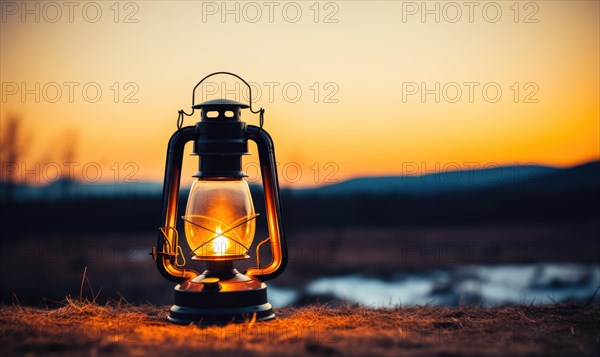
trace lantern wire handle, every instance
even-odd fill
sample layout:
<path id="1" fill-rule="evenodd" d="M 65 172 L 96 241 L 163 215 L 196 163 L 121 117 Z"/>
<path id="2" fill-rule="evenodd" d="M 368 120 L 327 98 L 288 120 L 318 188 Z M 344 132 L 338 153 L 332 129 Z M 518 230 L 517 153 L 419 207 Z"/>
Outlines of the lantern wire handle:
<path id="1" fill-rule="evenodd" d="M 264 114 L 265 110 L 262 107 L 255 111 L 252 107 L 252 90 L 250 84 L 241 77 L 233 73 L 229 72 L 222 71 L 220 72 L 215 72 L 206 76 L 197 83 L 192 92 L 192 111 L 189 113 L 187 113 L 182 109 L 178 111 L 177 128 L 179 130 L 183 127 L 184 116 L 192 116 L 195 110 L 194 106 L 195 102 L 195 94 L 196 90 L 200 85 L 204 81 L 208 78 L 215 75 L 230 75 L 235 77 L 242 81 L 249 89 L 249 107 L 250 111 L 254 114 L 259 114 L 259 127 L 261 131 L 264 123 Z"/>

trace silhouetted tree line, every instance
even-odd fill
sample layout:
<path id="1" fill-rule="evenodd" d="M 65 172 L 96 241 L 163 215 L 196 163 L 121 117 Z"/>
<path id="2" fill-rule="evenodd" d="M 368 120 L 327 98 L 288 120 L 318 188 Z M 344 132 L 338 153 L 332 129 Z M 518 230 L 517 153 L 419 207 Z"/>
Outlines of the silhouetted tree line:
<path id="1" fill-rule="evenodd" d="M 501 222 L 550 222 L 583 219 L 597 219 L 600 215 L 600 190 L 597 186 L 565 190 L 518 188 L 503 188 L 465 191 L 427 196 L 396 194 L 319 195 L 286 190 L 282 190 L 282 204 L 286 229 L 290 232 L 311 228 L 382 227 L 417 225 L 458 225 Z M 157 196 L 133 196 L 127 197 L 75 198 L 64 200 L 2 203 L 0 219 L 3 240 L 16 235 L 35 233 L 43 235 L 61 233 L 83 234 L 88 235 L 113 232 L 134 232 L 156 234 L 161 210 L 161 198 Z M 253 198 L 257 212 L 265 212 L 261 188 L 252 187 Z M 187 192 L 181 192 L 179 208 L 180 215 L 184 214 Z M 258 220 L 258 231 L 265 231 L 265 222 Z"/>

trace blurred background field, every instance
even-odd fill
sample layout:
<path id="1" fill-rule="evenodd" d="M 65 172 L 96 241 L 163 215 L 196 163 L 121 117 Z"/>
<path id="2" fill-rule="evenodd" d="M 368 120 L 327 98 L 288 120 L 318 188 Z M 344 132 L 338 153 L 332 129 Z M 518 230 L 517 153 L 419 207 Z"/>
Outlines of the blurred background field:
<path id="1" fill-rule="evenodd" d="M 420 176 L 370 177 L 310 188 L 282 190 L 282 200 L 290 257 L 288 267 L 283 276 L 269 283 L 269 299 L 277 306 L 302 305 L 318 301 L 336 304 L 348 302 L 377 307 L 395 305 L 458 305 L 543 304 L 568 300 L 589 301 L 600 284 L 600 196 L 600 162 L 590 163 L 567 169 L 532 166 L 510 166 L 485 170 L 458 171 Z M 22 184 L 3 184 L 1 256 L 2 284 L 0 294 L 2 303 L 49 304 L 79 293 L 82 274 L 86 266 L 89 284 L 85 283 L 85 292 L 98 297 L 98 301 L 122 297 L 132 303 L 171 304 L 173 285 L 158 274 L 149 252 L 156 243 L 162 186 L 157 183 L 93 184 L 71 181 L 59 181 L 47 186 L 29 186 Z M 261 186 L 251 185 L 256 212 L 264 212 Z M 266 237 L 265 222 L 259 219 L 255 243 Z M 181 190 L 180 215 L 185 207 L 188 192 Z M 253 264 L 254 259 L 237 264 L 239 271 Z M 186 253 L 190 251 L 183 238 L 180 242 Z M 191 262 L 200 270 L 203 263 Z"/>

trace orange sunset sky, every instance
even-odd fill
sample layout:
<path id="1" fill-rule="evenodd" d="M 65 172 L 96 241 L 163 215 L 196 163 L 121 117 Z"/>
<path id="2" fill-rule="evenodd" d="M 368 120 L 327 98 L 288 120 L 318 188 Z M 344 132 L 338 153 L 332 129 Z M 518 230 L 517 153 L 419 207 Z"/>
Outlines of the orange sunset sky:
<path id="1" fill-rule="evenodd" d="M 93 2 L 2 2 L 0 48 L 2 95 L 0 115 L 3 130 L 8 117 L 19 116 L 25 131 L 20 138 L 26 147 L 20 160 L 30 172 L 37 170 L 43 184 L 43 166 L 50 162 L 63 164 L 66 137 L 75 135 L 75 175 L 81 179 L 81 168 L 90 163 L 102 170 L 100 182 L 122 181 L 129 172 L 138 181 L 162 181 L 167 140 L 176 128 L 177 109 L 190 110 L 191 89 L 203 76 L 216 71 L 231 71 L 254 83 L 261 93 L 257 106 L 266 108 L 265 128 L 274 138 L 280 167 L 286 170 L 281 183 L 287 186 L 307 186 L 360 176 L 406 174 L 407 163 L 417 163 L 423 170 L 521 163 L 568 166 L 599 159 L 599 1 L 539 1 L 453 2 L 362 1 L 230 2 L 173 1 Z M 256 155 L 245 158 L 251 180 L 256 178 Z M 216 76 L 211 82 L 235 89 L 234 82 Z M 184 173 L 195 173 L 196 158 L 187 160 Z M 246 111 L 242 118 L 255 125 L 259 119 Z M 244 101 L 239 92 L 230 91 L 226 97 Z M 186 125 L 193 125 L 195 118 L 186 118 Z M 19 177 L 35 181 L 21 172 Z M 117 175 L 114 163 L 121 168 Z"/>

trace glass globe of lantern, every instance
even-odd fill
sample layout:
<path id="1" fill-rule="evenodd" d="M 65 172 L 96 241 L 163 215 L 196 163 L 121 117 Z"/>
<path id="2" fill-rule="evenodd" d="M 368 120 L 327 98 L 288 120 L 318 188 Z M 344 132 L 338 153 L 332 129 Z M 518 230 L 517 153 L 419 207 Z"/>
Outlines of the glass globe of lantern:
<path id="1" fill-rule="evenodd" d="M 193 182 L 188 199 L 184 221 L 184 228 L 187 241 L 194 255 L 192 259 L 203 260 L 229 260 L 245 258 L 254 238 L 256 224 L 254 219 L 256 216 L 248 184 L 242 177 L 237 179 L 199 179 Z"/>

